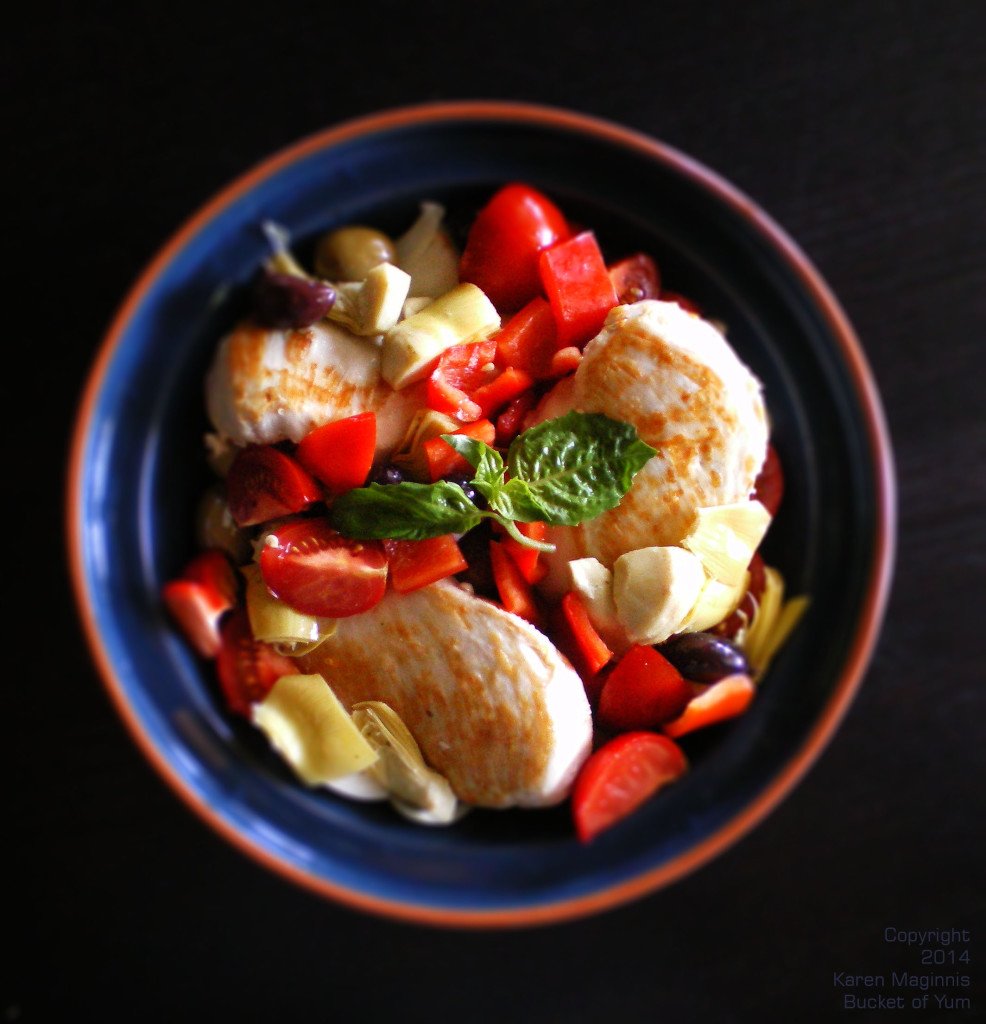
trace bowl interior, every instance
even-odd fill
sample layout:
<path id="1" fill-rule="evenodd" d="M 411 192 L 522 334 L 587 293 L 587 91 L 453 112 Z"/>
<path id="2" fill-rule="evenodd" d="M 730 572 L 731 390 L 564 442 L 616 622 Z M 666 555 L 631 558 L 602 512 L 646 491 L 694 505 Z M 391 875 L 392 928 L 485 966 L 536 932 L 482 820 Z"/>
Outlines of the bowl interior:
<path id="1" fill-rule="evenodd" d="M 258 858 L 323 892 L 367 908 L 423 920 L 514 922 L 578 913 L 654 887 L 701 863 L 776 802 L 830 732 L 857 685 L 880 616 L 890 557 L 889 456 L 864 362 L 822 284 L 769 220 L 714 176 L 654 142 L 592 122 L 530 111 L 494 116 L 463 112 L 408 115 L 328 132 L 272 159 L 228 189 L 182 230 L 138 283 L 105 344 L 80 420 L 69 515 L 79 602 L 110 691 L 137 739 L 174 786 L 208 820 Z M 260 223 L 269 218 L 289 228 L 302 254 L 315 233 L 351 221 L 399 232 L 411 222 L 424 198 L 443 202 L 460 233 L 493 189 L 509 180 L 524 180 L 549 193 L 570 217 L 594 229 L 609 258 L 644 250 L 656 257 L 667 287 L 698 300 L 708 315 L 725 323 L 734 348 L 763 382 L 787 483 L 785 502 L 763 551 L 783 571 L 790 593 L 809 593 L 811 609 L 773 666 L 752 709 L 738 721 L 684 742 L 694 770 L 625 823 L 583 847 L 572 836 L 567 809 L 473 813 L 450 829 L 430 830 L 406 823 L 385 806 L 355 804 L 299 786 L 252 728 L 223 714 L 209 667 L 195 660 L 173 630 L 159 602 L 160 588 L 191 556 L 194 507 L 209 479 L 202 454 L 204 376 L 217 340 L 243 310 L 245 285 L 267 251 Z"/>

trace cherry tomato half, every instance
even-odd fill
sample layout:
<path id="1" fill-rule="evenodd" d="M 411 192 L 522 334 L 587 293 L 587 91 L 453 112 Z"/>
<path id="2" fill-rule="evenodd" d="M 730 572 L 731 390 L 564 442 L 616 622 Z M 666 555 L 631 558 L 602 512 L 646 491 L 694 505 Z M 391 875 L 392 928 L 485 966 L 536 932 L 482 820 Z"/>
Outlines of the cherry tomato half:
<path id="1" fill-rule="evenodd" d="M 572 806 L 577 835 L 583 842 L 587 842 L 634 811 L 661 788 L 679 778 L 687 769 L 687 761 L 680 747 L 667 737 L 652 732 L 636 731 L 622 734 L 601 747 L 591 755 L 579 773 L 573 789 Z"/>
<path id="2" fill-rule="evenodd" d="M 388 570 L 386 552 L 380 542 L 355 540 L 344 537 L 320 519 L 298 519 L 285 524 L 269 534 L 259 560 L 261 573 L 267 586 L 277 597 L 304 614 L 334 618 L 350 616 L 370 609 L 384 596 Z"/>
<path id="3" fill-rule="evenodd" d="M 658 299 L 660 295 L 660 275 L 656 264 L 651 257 L 642 252 L 625 258 L 610 266 L 608 272 L 620 304 L 630 304 L 647 299 Z"/>
<path id="4" fill-rule="evenodd" d="M 318 484 L 298 462 L 276 448 L 265 445 L 246 447 L 238 452 L 231 465 L 226 480 L 227 500 L 231 514 L 239 526 L 249 526 L 298 512 L 321 497 L 321 490 Z"/>
<path id="5" fill-rule="evenodd" d="M 254 639 L 245 607 L 241 605 L 224 620 L 220 630 L 221 644 L 216 663 L 218 680 L 229 710 L 249 718 L 252 704 L 262 700 L 281 676 L 295 673 L 297 669 L 291 660 L 281 655 L 270 645 Z"/>

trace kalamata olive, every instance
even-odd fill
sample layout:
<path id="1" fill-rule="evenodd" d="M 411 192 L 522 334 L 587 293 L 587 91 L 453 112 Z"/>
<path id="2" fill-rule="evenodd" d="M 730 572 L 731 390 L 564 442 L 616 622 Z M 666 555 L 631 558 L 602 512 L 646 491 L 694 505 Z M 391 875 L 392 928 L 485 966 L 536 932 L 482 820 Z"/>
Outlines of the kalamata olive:
<path id="1" fill-rule="evenodd" d="M 355 225 L 337 229 L 323 236 L 317 243 L 314 258 L 315 271 L 318 276 L 335 281 L 360 281 L 375 267 L 385 262 L 393 263 L 396 259 L 396 248 L 394 243 L 386 234 L 368 227 Z"/>
<path id="2" fill-rule="evenodd" d="M 286 329 L 307 327 L 324 317 L 335 303 L 336 291 L 326 282 L 273 271 L 264 268 L 257 279 L 254 295 L 254 310 L 258 320 L 268 327 Z"/>
<path id="3" fill-rule="evenodd" d="M 685 678 L 698 683 L 711 683 L 730 675 L 749 672 L 749 665 L 743 653 L 736 645 L 725 639 L 709 633 L 683 633 L 658 646 L 658 650 L 672 663 Z"/>
<path id="4" fill-rule="evenodd" d="M 476 489 L 472 484 L 472 476 L 464 473 L 450 473 L 442 477 L 442 480 L 456 484 L 462 489 L 467 498 L 479 508 L 484 509 L 488 507 L 486 500 Z"/>
<path id="5" fill-rule="evenodd" d="M 404 482 L 405 476 L 402 470 L 397 466 L 391 463 L 383 463 L 372 471 L 367 482 L 388 485 L 398 484 Z"/>

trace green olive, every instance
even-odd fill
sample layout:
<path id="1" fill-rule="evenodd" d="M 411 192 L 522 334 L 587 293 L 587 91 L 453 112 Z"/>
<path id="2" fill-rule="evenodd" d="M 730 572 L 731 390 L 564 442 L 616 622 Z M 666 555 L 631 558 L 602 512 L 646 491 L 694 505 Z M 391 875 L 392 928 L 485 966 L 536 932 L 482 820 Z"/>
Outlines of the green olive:
<path id="1" fill-rule="evenodd" d="M 354 225 L 337 229 L 323 236 L 317 243 L 314 259 L 315 271 L 320 278 L 332 281 L 361 281 L 371 269 L 385 262 L 394 262 L 396 255 L 395 243 L 385 234 L 369 227 Z"/>

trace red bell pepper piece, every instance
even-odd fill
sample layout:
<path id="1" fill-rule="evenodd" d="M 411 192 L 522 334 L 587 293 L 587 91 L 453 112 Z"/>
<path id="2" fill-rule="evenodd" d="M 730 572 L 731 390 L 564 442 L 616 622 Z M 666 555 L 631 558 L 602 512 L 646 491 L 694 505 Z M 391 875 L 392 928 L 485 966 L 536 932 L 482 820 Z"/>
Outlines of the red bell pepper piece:
<path id="1" fill-rule="evenodd" d="M 491 563 L 495 584 L 504 608 L 536 625 L 540 623 L 540 614 L 531 586 L 523 576 L 517 565 L 501 542 L 491 539 L 489 547 Z"/>
<path id="2" fill-rule="evenodd" d="M 372 466 L 376 444 L 376 417 L 374 412 L 368 411 L 328 423 L 311 431 L 298 444 L 295 455 L 299 463 L 329 488 L 332 493 L 339 494 L 364 484 Z"/>
<path id="3" fill-rule="evenodd" d="M 599 697 L 597 712 L 599 724 L 608 731 L 617 732 L 655 728 L 681 714 L 693 695 L 692 687 L 669 661 L 650 645 L 636 645 L 626 652 L 606 679 Z"/>
<path id="4" fill-rule="evenodd" d="M 481 288 L 501 314 L 518 310 L 542 291 L 538 269 L 538 256 L 542 250 L 569 236 L 570 230 L 564 215 L 548 198 L 528 185 L 513 183 L 502 187 L 478 213 L 469 232 L 459 265 L 459 280 L 475 284 Z"/>
<path id="5" fill-rule="evenodd" d="M 422 447 L 428 464 L 430 481 L 434 482 L 452 473 L 472 473 L 472 466 L 440 436 L 425 441 Z M 477 439 L 492 446 L 495 440 L 496 428 L 489 419 L 480 419 L 453 432 Z"/>
<path id="6" fill-rule="evenodd" d="M 601 832 L 625 818 L 663 787 L 673 782 L 686 772 L 688 764 L 683 752 L 671 739 L 653 732 L 633 731 L 617 737 L 595 751 L 582 767 L 573 788 L 572 806 L 577 835 L 582 842 L 588 842 Z"/>
<path id="7" fill-rule="evenodd" d="M 497 356 L 497 342 L 491 338 L 482 341 L 451 346 L 442 353 L 427 382 L 427 403 L 430 408 L 458 419 L 462 422 L 472 422 L 484 415 L 481 406 L 472 399 L 469 394 L 489 380 L 489 367 Z"/>
<path id="8" fill-rule="evenodd" d="M 553 376 L 551 367 L 553 355 L 558 347 L 557 332 L 554 315 L 547 300 L 539 295 L 507 320 L 496 337 L 498 357 L 504 364 L 524 370 L 536 379 L 546 379 Z"/>
<path id="9" fill-rule="evenodd" d="M 383 545 L 388 557 L 390 579 L 395 590 L 400 593 L 407 593 L 465 570 L 468 564 L 453 536 L 445 535 L 439 537 L 415 540 L 384 539 Z"/>
<path id="10" fill-rule="evenodd" d="M 482 416 L 488 418 L 533 386 L 534 381 L 531 375 L 520 369 L 508 366 L 505 370 L 487 384 L 481 386 L 471 393 L 470 398 L 480 408 Z"/>
<path id="11" fill-rule="evenodd" d="M 617 304 L 617 296 L 593 232 L 585 230 L 572 238 L 558 243 L 540 254 L 540 274 L 556 323 L 558 348 L 574 345 L 581 347 L 599 332 L 610 309 Z"/>
<path id="12" fill-rule="evenodd" d="M 523 392 L 514 399 L 498 417 L 496 421 L 496 444 L 506 448 L 521 430 L 527 413 L 535 406 L 538 400 L 537 393 L 533 390 L 528 390 Z"/>
<path id="13" fill-rule="evenodd" d="M 751 678 L 744 674 L 736 674 L 722 679 L 712 684 L 704 691 L 690 700 L 678 716 L 662 724 L 661 729 L 668 736 L 677 737 L 700 728 L 718 723 L 741 714 L 748 708 L 756 692 L 756 687 Z"/>
<path id="14" fill-rule="evenodd" d="M 573 638 L 578 646 L 581 657 L 590 673 L 595 675 L 614 658 L 614 653 L 605 643 L 593 625 L 583 602 L 575 591 L 568 591 L 561 600 L 561 610 L 567 622 Z"/>
<path id="15" fill-rule="evenodd" d="M 537 583 L 543 578 L 546 572 L 546 567 L 539 557 L 540 553 L 538 549 L 527 546 L 508 535 L 504 535 L 501 542 L 516 564 L 525 580 L 529 583 Z M 533 540 L 544 541 L 547 528 L 544 522 L 535 521 L 528 523 L 517 522 L 516 526 L 521 535 Z"/>

